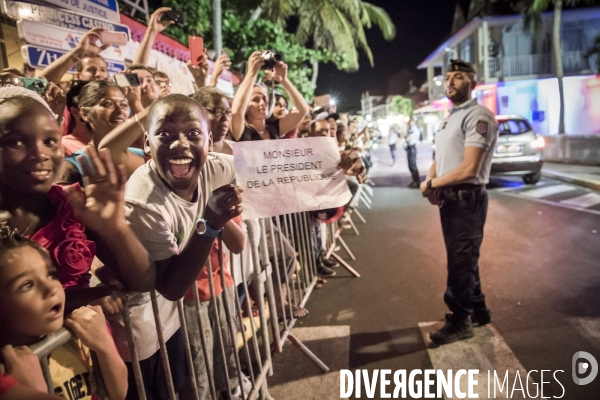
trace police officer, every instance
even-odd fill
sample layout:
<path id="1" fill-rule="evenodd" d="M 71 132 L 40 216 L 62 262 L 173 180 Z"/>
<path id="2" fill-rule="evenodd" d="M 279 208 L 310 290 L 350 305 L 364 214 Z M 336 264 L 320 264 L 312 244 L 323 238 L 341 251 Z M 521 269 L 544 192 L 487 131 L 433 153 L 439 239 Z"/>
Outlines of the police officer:
<path id="1" fill-rule="evenodd" d="M 436 152 L 434 162 L 420 188 L 424 197 L 428 198 L 431 204 L 439 206 L 443 234 L 447 252 L 448 271 L 447 288 L 443 299 L 452 313 L 446 315 L 446 323 L 440 330 L 429 335 L 435 344 L 445 344 L 473 337 L 472 324 L 485 325 L 492 320 L 481 289 L 478 262 L 488 204 L 488 197 L 485 187 L 489 180 L 492 158 L 497 138 L 497 123 L 493 113 L 471 98 L 471 94 L 476 85 L 475 69 L 470 64 L 460 60 L 451 60 L 445 79 L 445 93 L 454 105 L 450 114 L 441 124 L 436 136 Z"/>

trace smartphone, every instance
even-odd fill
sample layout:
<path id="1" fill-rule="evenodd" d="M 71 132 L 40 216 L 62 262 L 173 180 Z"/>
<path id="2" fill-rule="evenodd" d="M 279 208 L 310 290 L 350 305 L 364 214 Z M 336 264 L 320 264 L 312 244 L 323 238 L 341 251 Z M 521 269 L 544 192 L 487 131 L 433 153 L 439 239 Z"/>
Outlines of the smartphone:
<path id="1" fill-rule="evenodd" d="M 176 23 L 174 24 L 179 24 L 183 22 L 183 13 L 179 11 L 172 10 L 164 13 L 163 16 L 166 20 L 174 21 Z"/>
<path id="2" fill-rule="evenodd" d="M 38 93 L 42 94 L 46 93 L 48 82 L 45 78 L 35 78 L 23 77 L 19 77 L 18 80 L 22 83 L 24 88 L 34 91 Z"/>
<path id="3" fill-rule="evenodd" d="M 103 31 L 99 34 L 102 43 L 106 45 L 127 45 L 128 41 L 127 39 L 127 35 L 125 32 Z"/>
<path id="4" fill-rule="evenodd" d="M 205 51 L 203 43 L 203 38 L 199 36 L 190 36 L 189 39 L 190 57 L 190 61 L 193 66 L 197 66 L 201 64 L 204 60 L 205 55 Z"/>
<path id="5" fill-rule="evenodd" d="M 133 73 L 124 73 L 122 74 L 116 74 L 112 75 L 112 81 L 120 87 L 136 87 L 141 85 L 141 82 L 137 74 Z"/>
<path id="6" fill-rule="evenodd" d="M 328 94 L 324 95 L 314 97 L 314 102 L 316 106 L 319 106 L 325 108 L 323 109 L 327 109 L 330 105 L 331 96 Z"/>

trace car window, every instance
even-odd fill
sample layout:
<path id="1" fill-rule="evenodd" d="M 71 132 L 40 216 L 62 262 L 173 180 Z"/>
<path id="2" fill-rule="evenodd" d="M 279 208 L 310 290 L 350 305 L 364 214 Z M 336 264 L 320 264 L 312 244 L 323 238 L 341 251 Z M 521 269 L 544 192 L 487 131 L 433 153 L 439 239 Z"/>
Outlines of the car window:
<path id="1" fill-rule="evenodd" d="M 531 129 L 528 123 L 524 120 L 507 120 L 503 121 L 499 121 L 498 128 L 500 136 L 507 135 L 516 135 L 524 133 Z"/>

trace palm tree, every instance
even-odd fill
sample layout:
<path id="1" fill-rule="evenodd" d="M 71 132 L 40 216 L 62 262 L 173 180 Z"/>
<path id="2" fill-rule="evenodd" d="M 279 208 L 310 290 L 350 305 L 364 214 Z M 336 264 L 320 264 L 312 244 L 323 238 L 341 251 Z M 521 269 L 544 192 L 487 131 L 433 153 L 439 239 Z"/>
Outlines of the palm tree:
<path id="1" fill-rule="evenodd" d="M 562 57 L 561 34 L 561 23 L 562 11 L 564 6 L 572 6 L 584 3 L 588 5 L 599 2 L 596 0 L 524 0 L 524 10 L 526 17 L 526 22 L 535 21 L 540 22 L 540 14 L 548 9 L 552 2 L 553 8 L 553 16 L 552 41 L 555 69 L 559 87 L 559 99 L 560 103 L 559 114 L 559 134 L 565 134 L 564 117 L 564 88 L 563 79 L 564 75 Z"/>
<path id="2" fill-rule="evenodd" d="M 291 16 L 296 16 L 299 20 L 296 36 L 299 44 L 305 44 L 312 40 L 313 48 L 329 50 L 333 53 L 344 54 L 347 59 L 347 71 L 354 71 L 358 69 L 358 49 L 364 50 L 372 67 L 374 63 L 373 56 L 366 39 L 365 30 L 377 25 L 381 30 L 386 41 L 395 38 L 396 28 L 387 12 L 382 8 L 361 0 L 266 0 L 253 16 L 257 17 L 265 9 L 269 18 L 282 24 Z M 313 62 L 312 84 L 316 84 L 318 73 L 318 62 Z"/>

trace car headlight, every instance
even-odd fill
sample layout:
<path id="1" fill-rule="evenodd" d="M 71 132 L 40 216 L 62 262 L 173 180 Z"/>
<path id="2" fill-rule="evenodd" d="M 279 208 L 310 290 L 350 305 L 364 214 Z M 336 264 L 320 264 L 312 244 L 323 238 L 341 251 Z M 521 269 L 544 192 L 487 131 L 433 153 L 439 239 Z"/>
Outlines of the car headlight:
<path id="1" fill-rule="evenodd" d="M 530 144 L 532 148 L 542 148 L 545 146 L 545 142 L 544 138 L 540 136 L 541 137 L 537 137 L 534 141 L 533 140 Z"/>

